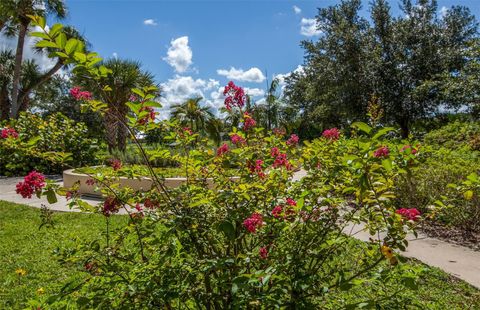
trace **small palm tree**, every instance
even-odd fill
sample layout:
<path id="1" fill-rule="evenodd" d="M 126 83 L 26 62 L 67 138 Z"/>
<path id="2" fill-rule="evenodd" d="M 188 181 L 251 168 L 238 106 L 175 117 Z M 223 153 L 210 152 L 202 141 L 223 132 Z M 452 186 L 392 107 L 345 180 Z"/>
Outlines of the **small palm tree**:
<path id="1" fill-rule="evenodd" d="M 111 70 L 111 73 L 99 81 L 88 80 L 83 77 L 75 77 L 75 81 L 79 85 L 83 86 L 108 105 L 109 109 L 104 116 L 104 123 L 109 151 L 113 152 L 116 148 L 123 152 L 126 148 L 126 141 L 128 134 L 127 128 L 122 123 L 126 123 L 126 117 L 129 110 L 126 104 L 130 99 L 132 88 L 139 88 L 154 84 L 154 78 L 152 74 L 141 69 L 141 64 L 137 61 L 113 58 L 101 63 L 107 68 Z M 112 91 L 103 91 L 107 86 Z"/>
<path id="2" fill-rule="evenodd" d="M 182 126 L 187 126 L 196 132 L 200 132 L 205 130 L 207 122 L 214 117 L 212 112 L 210 108 L 205 106 L 201 106 L 200 101 L 204 98 L 198 97 L 196 98 L 191 98 L 187 100 L 181 104 L 173 105 L 171 108 L 171 116 L 179 121 Z"/>

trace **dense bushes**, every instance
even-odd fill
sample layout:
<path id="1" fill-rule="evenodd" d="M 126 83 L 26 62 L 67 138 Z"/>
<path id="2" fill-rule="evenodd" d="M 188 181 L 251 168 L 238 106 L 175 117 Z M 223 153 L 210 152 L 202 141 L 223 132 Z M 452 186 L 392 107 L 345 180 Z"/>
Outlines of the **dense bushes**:
<path id="1" fill-rule="evenodd" d="M 97 149 L 97 142 L 93 139 L 89 139 L 85 137 L 87 129 L 83 123 L 76 123 L 63 115 L 59 113 L 51 115 L 44 119 L 36 115 L 32 114 L 24 113 L 18 119 L 4 125 L 3 127 L 15 131 L 18 135 L 0 138 L 0 175 L 24 175 L 34 169 L 47 173 L 60 173 L 63 168 L 71 166 L 76 167 L 95 163 L 95 152 Z"/>

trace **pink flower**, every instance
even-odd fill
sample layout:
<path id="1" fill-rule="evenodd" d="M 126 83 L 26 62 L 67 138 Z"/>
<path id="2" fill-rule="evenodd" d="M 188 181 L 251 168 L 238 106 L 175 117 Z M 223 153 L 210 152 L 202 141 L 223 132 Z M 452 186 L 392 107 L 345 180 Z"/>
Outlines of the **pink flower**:
<path id="1" fill-rule="evenodd" d="M 273 132 L 276 136 L 283 136 L 287 133 L 286 132 L 284 128 L 275 128 L 274 127 Z"/>
<path id="2" fill-rule="evenodd" d="M 109 162 L 110 166 L 116 171 L 122 168 L 122 162 L 118 159 L 111 159 Z"/>
<path id="3" fill-rule="evenodd" d="M 92 186 L 96 183 L 94 179 L 90 178 L 86 180 L 85 183 L 90 186 Z"/>
<path id="4" fill-rule="evenodd" d="M 14 128 L 6 127 L 7 128 L 3 128 L 0 132 L 0 136 L 2 139 L 13 138 L 17 139 L 19 135 L 18 134 Z"/>
<path id="5" fill-rule="evenodd" d="M 280 217 L 282 212 L 283 212 L 282 206 L 278 205 L 276 206 L 272 209 L 272 215 L 274 218 L 278 218 Z"/>
<path id="6" fill-rule="evenodd" d="M 299 141 L 299 137 L 295 134 L 292 134 L 288 140 L 286 142 L 287 145 L 291 146 L 295 146 L 297 145 Z"/>
<path id="7" fill-rule="evenodd" d="M 273 166 L 274 168 L 278 168 L 283 166 L 288 170 L 292 169 L 292 166 L 287 159 L 287 155 L 285 153 L 281 153 L 277 155 L 274 161 Z"/>
<path id="8" fill-rule="evenodd" d="M 246 132 L 247 131 L 252 128 L 256 126 L 256 121 L 252 118 L 248 112 L 245 112 L 244 115 L 244 123 L 243 128 Z"/>
<path id="9" fill-rule="evenodd" d="M 188 127 L 184 127 L 183 129 L 182 127 L 183 132 L 188 134 L 189 135 L 193 135 L 193 131 Z"/>
<path id="10" fill-rule="evenodd" d="M 34 170 L 35 171 L 31 171 L 28 175 L 24 177 L 24 181 L 23 182 L 19 182 L 16 186 L 16 193 L 21 195 L 24 198 L 31 198 L 33 194 L 34 193 L 40 191 L 45 185 L 45 179 L 44 175 Z"/>
<path id="11" fill-rule="evenodd" d="M 273 147 L 271 150 L 271 156 L 275 158 L 276 157 L 280 154 L 279 149 L 277 147 Z"/>
<path id="12" fill-rule="evenodd" d="M 242 145 L 246 143 L 246 140 L 244 138 L 237 134 L 233 134 L 231 137 L 231 139 L 232 143 L 236 145 L 240 144 Z"/>
<path id="13" fill-rule="evenodd" d="M 117 198 L 113 197 L 107 197 L 103 204 L 102 213 L 106 216 L 108 217 L 109 216 L 112 214 L 117 213 L 121 207 L 121 203 L 120 202 Z"/>
<path id="14" fill-rule="evenodd" d="M 222 156 L 229 151 L 229 148 L 227 144 L 225 143 L 217 149 L 217 156 Z"/>
<path id="15" fill-rule="evenodd" d="M 409 220 L 415 221 L 419 219 L 419 216 L 422 214 L 416 208 L 412 208 L 408 209 L 406 208 L 403 208 L 396 210 L 396 213 L 399 214 L 405 218 Z"/>
<path id="16" fill-rule="evenodd" d="M 419 151 L 415 148 L 413 148 L 413 147 L 409 145 L 406 145 L 402 147 L 401 152 L 404 152 L 409 149 L 411 150 L 410 153 L 413 154 L 415 154 Z"/>
<path id="17" fill-rule="evenodd" d="M 235 106 L 240 108 L 244 106 L 245 98 L 245 94 L 243 88 L 237 86 L 232 82 L 234 81 L 230 81 L 224 89 L 223 93 L 226 97 L 224 102 L 226 109 L 230 111 Z"/>
<path id="18" fill-rule="evenodd" d="M 339 139 L 340 135 L 340 131 L 336 128 L 326 129 L 322 134 L 322 136 L 327 139 L 330 140 L 334 141 Z"/>
<path id="19" fill-rule="evenodd" d="M 381 158 L 388 157 L 389 153 L 389 151 L 388 147 L 384 146 L 383 146 L 374 151 L 373 156 L 376 158 Z"/>
<path id="20" fill-rule="evenodd" d="M 147 112 L 147 115 L 143 116 L 142 118 L 138 120 L 138 122 L 140 125 L 144 125 L 151 121 L 154 121 L 155 119 L 156 114 L 153 108 L 148 106 L 143 106 L 145 107 L 141 107 L 139 111 L 142 112 L 144 111 Z"/>
<path id="21" fill-rule="evenodd" d="M 266 247 L 261 247 L 259 250 L 259 254 L 262 259 L 267 259 L 268 257 L 268 251 Z"/>
<path id="22" fill-rule="evenodd" d="M 244 220 L 243 225 L 249 232 L 253 233 L 257 232 L 255 231 L 262 226 L 263 226 L 263 219 L 262 215 L 256 212 L 255 212 L 248 218 Z"/>
<path id="23" fill-rule="evenodd" d="M 81 88 L 77 86 L 76 86 L 71 89 L 70 90 L 70 95 L 76 99 L 77 100 L 90 100 L 92 99 L 92 95 L 90 92 L 86 91 L 81 91 Z"/>
<path id="24" fill-rule="evenodd" d="M 254 165 L 249 162 L 248 162 L 247 166 L 251 173 L 255 173 L 261 178 L 267 177 L 265 176 L 267 175 L 263 172 L 263 168 L 262 166 L 264 162 L 262 161 L 264 160 L 256 160 Z"/>
<path id="25" fill-rule="evenodd" d="M 295 206 L 297 205 L 296 201 L 291 198 L 287 198 L 286 201 L 287 205 L 291 206 Z"/>
<path id="26" fill-rule="evenodd" d="M 136 102 L 137 101 L 137 97 L 136 96 L 132 94 L 131 96 L 130 94 L 129 101 L 132 102 Z"/>

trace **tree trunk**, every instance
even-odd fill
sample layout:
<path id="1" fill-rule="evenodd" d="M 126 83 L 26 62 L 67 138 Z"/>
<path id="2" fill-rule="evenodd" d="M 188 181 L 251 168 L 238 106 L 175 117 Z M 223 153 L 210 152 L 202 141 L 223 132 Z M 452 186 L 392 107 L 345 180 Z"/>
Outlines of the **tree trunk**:
<path id="1" fill-rule="evenodd" d="M 15 116 L 13 117 L 18 117 L 19 113 L 27 110 L 29 101 L 30 101 L 28 97 L 32 91 L 34 89 L 40 86 L 46 82 L 56 73 L 62 68 L 63 62 L 59 59 L 55 65 L 48 71 L 41 76 L 38 80 L 19 92 L 18 101 L 18 108 Z"/>
<path id="2" fill-rule="evenodd" d="M 12 82 L 13 86 L 12 87 L 12 96 L 10 116 L 13 118 L 16 117 L 19 107 L 18 102 L 20 81 L 21 69 L 23 57 L 23 53 L 25 38 L 27 32 L 28 26 L 28 22 L 24 21 L 21 21 L 19 30 L 18 39 L 15 58 L 15 64 L 13 77 Z"/>
<path id="3" fill-rule="evenodd" d="M 117 144 L 117 131 L 118 123 L 113 111 L 110 109 L 105 113 L 104 118 L 104 120 L 106 139 L 108 147 L 109 152 L 112 153 L 115 148 L 116 150 Z"/>
<path id="4" fill-rule="evenodd" d="M 400 128 L 401 132 L 401 135 L 403 139 L 407 139 L 409 137 L 410 131 L 409 124 L 407 120 L 403 119 L 399 121 Z"/>
<path id="5" fill-rule="evenodd" d="M 122 121 L 118 121 L 117 134 L 117 146 L 120 151 L 124 152 L 126 149 L 127 140 L 128 134 L 128 130 L 126 126 L 123 124 L 127 122 L 126 117 L 126 116 L 128 112 L 128 107 L 123 103 L 118 105 L 117 114 L 118 112 L 117 119 Z"/>
<path id="6" fill-rule="evenodd" d="M 0 121 L 5 120 L 9 118 L 10 109 L 11 107 L 11 103 L 8 94 L 8 84 L 3 84 L 0 90 Z"/>

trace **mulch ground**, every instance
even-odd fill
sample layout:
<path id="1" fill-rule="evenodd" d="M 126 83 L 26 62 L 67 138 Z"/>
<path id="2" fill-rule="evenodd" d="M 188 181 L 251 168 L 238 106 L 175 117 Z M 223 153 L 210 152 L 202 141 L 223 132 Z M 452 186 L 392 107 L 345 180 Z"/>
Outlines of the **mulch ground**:
<path id="1" fill-rule="evenodd" d="M 470 248 L 477 251 L 480 251 L 480 232 L 473 233 L 462 230 L 458 228 L 447 226 L 443 224 L 437 222 L 429 221 L 425 221 L 420 228 L 426 234 L 431 237 L 434 237 L 443 240 L 447 242 L 456 244 Z"/>

